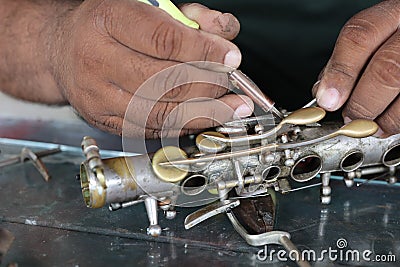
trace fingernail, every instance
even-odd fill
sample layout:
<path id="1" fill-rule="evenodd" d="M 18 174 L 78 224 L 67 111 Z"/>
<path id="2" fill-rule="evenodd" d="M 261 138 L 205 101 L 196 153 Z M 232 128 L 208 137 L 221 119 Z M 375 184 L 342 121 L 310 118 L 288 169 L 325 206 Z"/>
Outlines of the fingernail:
<path id="1" fill-rule="evenodd" d="M 338 90 L 334 88 L 331 88 L 327 89 L 323 89 L 318 91 L 316 96 L 317 100 L 319 106 L 325 109 L 332 111 L 336 110 L 339 103 L 339 98 L 340 96 Z"/>
<path id="2" fill-rule="evenodd" d="M 231 17 L 232 17 L 231 15 L 226 13 L 222 13 L 222 14 L 218 16 L 218 21 L 220 26 L 221 25 L 223 28 L 229 25 L 230 23 Z"/>
<path id="3" fill-rule="evenodd" d="M 241 54 L 239 51 L 235 50 L 231 50 L 225 55 L 224 62 L 225 65 L 235 68 L 239 67 L 239 66 L 241 62 Z"/>
<path id="4" fill-rule="evenodd" d="M 347 124 L 351 122 L 353 120 L 348 117 L 344 117 L 343 121 L 344 119 L 344 124 Z"/>
<path id="5" fill-rule="evenodd" d="M 246 104 L 242 104 L 236 109 L 233 115 L 233 118 L 242 118 L 250 116 L 253 112 L 253 110 Z"/>

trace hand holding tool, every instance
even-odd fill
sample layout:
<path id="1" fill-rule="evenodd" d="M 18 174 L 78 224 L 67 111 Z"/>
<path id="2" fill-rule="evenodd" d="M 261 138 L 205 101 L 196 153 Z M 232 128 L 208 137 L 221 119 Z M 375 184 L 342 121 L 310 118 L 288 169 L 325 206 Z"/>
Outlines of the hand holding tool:
<path id="1" fill-rule="evenodd" d="M 283 119 L 284 117 L 282 113 L 274 107 L 275 102 L 265 95 L 262 92 L 258 86 L 248 77 L 239 70 L 234 70 L 230 72 L 229 71 L 228 76 L 231 82 L 240 89 L 248 96 L 258 105 L 266 112 L 271 112 L 277 116 L 278 118 Z M 167 0 L 138 0 L 144 3 L 158 7 L 162 9 L 168 13 L 175 19 L 192 28 L 199 29 L 199 24 L 187 18 L 171 1 Z"/>

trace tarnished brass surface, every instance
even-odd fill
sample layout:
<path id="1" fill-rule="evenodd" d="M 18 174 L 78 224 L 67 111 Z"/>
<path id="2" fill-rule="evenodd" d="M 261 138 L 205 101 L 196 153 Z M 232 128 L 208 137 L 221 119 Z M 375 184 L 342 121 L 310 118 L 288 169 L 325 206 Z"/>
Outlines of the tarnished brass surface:
<path id="1" fill-rule="evenodd" d="M 129 160 L 129 156 L 128 158 L 122 157 L 115 157 L 117 158 L 113 158 L 105 159 L 103 161 L 104 165 L 117 174 L 121 179 L 121 181 L 126 189 L 127 190 L 136 190 L 137 188 L 137 183 L 134 176 L 135 168 L 134 170 L 134 166 Z"/>
<path id="2" fill-rule="evenodd" d="M 374 134 L 378 131 L 378 126 L 375 122 L 371 120 L 361 119 L 357 119 L 345 125 L 337 131 L 338 134 L 347 136 L 355 138 L 361 138 L 373 135 Z"/>
<path id="3" fill-rule="evenodd" d="M 134 168 L 133 164 L 129 164 L 130 161 L 128 161 L 129 157 L 128 158 L 122 157 L 115 157 L 117 158 L 112 158 L 104 159 L 103 161 L 104 165 L 108 167 L 116 173 L 117 175 L 123 179 L 128 179 L 133 178 L 133 176 L 132 172 L 134 172 Z M 131 189 L 135 189 L 137 188 L 133 188 Z"/>
<path id="4" fill-rule="evenodd" d="M 216 142 L 210 139 L 205 137 L 204 134 L 208 135 L 209 136 L 213 136 L 225 138 L 226 137 L 222 134 L 217 132 L 211 131 L 207 131 L 209 132 L 204 132 L 196 137 L 196 144 L 198 148 L 202 151 L 212 153 L 216 153 L 226 148 L 226 144 L 220 142 Z"/>
<path id="5" fill-rule="evenodd" d="M 286 117 L 282 120 L 281 124 L 285 124 L 304 125 L 314 123 L 319 121 L 323 118 L 325 117 L 326 112 L 322 108 L 316 107 L 310 107 L 306 108 L 303 108 L 295 111 L 291 113 Z"/>
<path id="6" fill-rule="evenodd" d="M 155 154 L 153 158 L 152 163 L 153 170 L 159 179 L 168 182 L 178 182 L 185 178 L 189 171 L 185 168 L 179 168 L 174 166 L 170 167 L 164 167 L 159 165 L 159 163 L 172 161 L 179 160 L 184 160 L 188 158 L 186 153 L 181 149 L 177 147 L 172 146 L 168 146 L 158 150 Z"/>
<path id="7" fill-rule="evenodd" d="M 89 136 L 85 136 L 82 141 L 81 144 L 82 150 L 87 160 L 87 163 L 91 171 L 95 173 L 98 181 L 103 188 L 104 189 L 106 189 L 106 184 L 104 174 L 104 170 L 103 165 L 97 144 L 96 140 Z"/>
<path id="8" fill-rule="evenodd" d="M 85 164 L 82 164 L 80 170 L 80 176 L 82 192 L 83 197 L 86 205 L 91 208 L 100 208 L 104 206 L 106 202 L 106 190 L 99 184 L 94 191 L 90 189 L 89 177 L 88 177 L 90 174 Z"/>

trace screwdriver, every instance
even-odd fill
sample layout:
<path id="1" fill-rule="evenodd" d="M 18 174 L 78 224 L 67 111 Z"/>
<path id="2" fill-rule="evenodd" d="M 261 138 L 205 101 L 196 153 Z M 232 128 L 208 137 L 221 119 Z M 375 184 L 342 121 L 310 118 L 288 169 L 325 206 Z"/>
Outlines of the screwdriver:
<path id="1" fill-rule="evenodd" d="M 283 114 L 274 106 L 275 102 L 265 95 L 263 93 L 260 89 L 249 77 L 244 74 L 239 70 L 236 69 L 228 73 L 228 77 L 232 84 L 239 88 L 259 106 L 266 112 L 271 112 L 281 119 L 284 118 Z M 154 6 L 158 7 L 170 14 L 173 18 L 192 28 L 199 29 L 199 24 L 185 16 L 172 2 L 168 0 L 138 0 L 138 1 Z"/>
<path id="2" fill-rule="evenodd" d="M 232 83 L 234 85 L 240 89 L 248 96 L 259 106 L 266 112 L 271 112 L 279 118 L 283 120 L 284 116 L 275 106 L 275 102 L 265 95 L 255 83 L 247 76 L 238 69 L 229 72 L 228 76 Z"/>

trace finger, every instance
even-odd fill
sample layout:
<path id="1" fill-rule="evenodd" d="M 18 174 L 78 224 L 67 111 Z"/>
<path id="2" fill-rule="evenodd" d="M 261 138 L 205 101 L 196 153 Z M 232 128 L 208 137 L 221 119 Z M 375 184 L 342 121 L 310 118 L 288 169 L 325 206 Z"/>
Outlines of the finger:
<path id="1" fill-rule="evenodd" d="M 189 108 L 179 106 L 171 112 L 164 122 L 164 126 L 175 126 L 181 124 L 186 129 L 204 129 L 217 126 L 231 120 L 243 118 L 250 116 L 254 110 L 254 105 L 251 99 L 246 96 L 231 94 L 230 95 L 226 95 L 218 99 L 211 99 L 205 103 L 199 102 L 188 102 Z M 177 121 L 176 118 L 184 118 L 180 121 Z"/>
<path id="2" fill-rule="evenodd" d="M 125 120 L 123 126 L 123 134 L 122 134 L 124 138 L 138 138 L 142 140 L 144 139 L 142 138 L 149 139 L 170 138 L 188 135 L 193 134 L 200 132 L 200 130 L 194 129 L 160 129 L 142 128 L 135 124 L 129 121 Z M 138 153 L 140 145 L 137 145 L 131 152 L 134 152 Z"/>
<path id="3" fill-rule="evenodd" d="M 180 6 L 181 11 L 189 18 L 199 23 L 201 30 L 214 34 L 216 34 L 226 39 L 231 40 L 235 38 L 238 34 L 240 30 L 240 24 L 236 17 L 231 14 L 227 13 L 223 13 L 215 10 L 212 10 L 200 4 L 194 3 L 189 4 L 184 4 Z"/>
<path id="4" fill-rule="evenodd" d="M 384 133 L 383 136 L 388 135 L 390 135 L 400 133 L 400 97 L 399 95 L 396 99 L 388 108 L 382 115 L 377 118 L 377 122 Z"/>
<path id="5" fill-rule="evenodd" d="M 343 112 L 343 115 L 351 119 L 362 118 L 374 119 L 380 115 L 400 93 L 400 32 L 398 31 L 377 51 L 369 63 L 353 92 Z"/>
<path id="6" fill-rule="evenodd" d="M 179 129 L 183 128 L 190 129 L 203 129 L 213 127 L 220 124 L 238 117 L 246 117 L 252 114 L 254 107 L 253 103 L 247 96 L 233 95 L 226 95 L 218 99 L 203 98 L 203 101 L 196 99 L 196 101 L 187 101 L 182 103 L 164 102 L 156 102 L 141 98 L 135 95 L 132 99 L 126 113 L 125 120 L 135 124 L 143 128 L 158 129 Z"/>
<path id="7" fill-rule="evenodd" d="M 165 101 L 182 102 L 192 98 L 205 97 L 214 98 L 218 98 L 227 93 L 229 86 L 228 76 L 224 73 L 200 69 L 188 64 L 178 64 L 172 61 L 156 59 L 133 51 L 115 42 L 110 45 L 110 51 L 105 62 L 107 66 L 103 68 L 103 75 L 111 82 L 127 91 L 137 94 L 141 97 L 154 100 Z"/>
<path id="8" fill-rule="evenodd" d="M 105 32 L 127 47 L 142 53 L 158 58 L 183 62 L 196 61 L 208 61 L 222 63 L 235 68 L 239 66 L 241 59 L 241 55 L 239 49 L 232 43 L 219 36 L 199 30 L 191 28 L 174 19 L 164 11 L 156 7 L 145 4 L 138 1 L 120 0 L 122 1 L 112 1 L 112 7 L 109 2 L 104 1 L 99 10 L 103 13 L 98 16 L 105 18 L 104 23 L 104 28 Z"/>
<path id="9" fill-rule="evenodd" d="M 383 1 L 377 5 L 359 13 L 349 20 L 343 28 L 336 43 L 335 48 L 331 57 L 327 64 L 316 95 L 319 105 L 327 110 L 332 111 L 336 110 L 342 106 L 349 96 L 362 70 L 371 56 L 385 40 L 387 40 L 396 30 L 399 24 L 398 15 L 400 12 L 400 1 Z"/>

